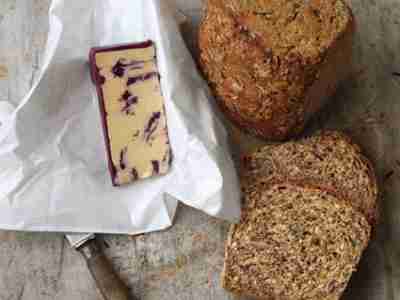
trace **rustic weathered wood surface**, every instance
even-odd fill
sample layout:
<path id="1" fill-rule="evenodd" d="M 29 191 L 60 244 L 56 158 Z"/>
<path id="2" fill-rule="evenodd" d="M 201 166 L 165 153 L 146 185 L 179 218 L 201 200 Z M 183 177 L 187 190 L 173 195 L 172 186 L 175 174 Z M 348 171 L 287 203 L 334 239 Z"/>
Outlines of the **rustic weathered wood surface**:
<path id="1" fill-rule="evenodd" d="M 353 78 L 342 87 L 328 106 L 310 125 L 308 131 L 323 127 L 348 129 L 364 147 L 376 165 L 383 192 L 383 224 L 377 229 L 374 241 L 364 257 L 358 272 L 353 279 L 345 299 L 380 299 L 391 300 L 400 299 L 399 289 L 400 285 L 400 199 L 399 181 L 400 175 L 400 133 L 398 125 L 400 118 L 400 77 L 393 72 L 400 72 L 400 0 L 351 0 L 351 5 L 358 21 L 358 29 L 355 46 L 355 70 Z M 219 279 L 223 258 L 223 246 L 228 224 L 186 207 L 180 207 L 173 227 L 168 231 L 135 237 L 119 236 L 104 236 L 106 254 L 136 296 L 141 299 L 214 299 L 218 300 L 235 299 L 220 288 Z M 81 257 L 71 249 L 60 234 L 0 232 L 0 300 L 91 300 L 100 297 Z M 47 31 L 47 12 L 50 0 L 0 0 L 0 101 L 18 102 L 27 91 L 36 76 Z M 179 6 L 191 19 L 185 33 L 189 46 L 193 48 L 201 1 L 196 1 L 197 7 L 193 9 L 192 1 L 178 0 Z M 242 151 L 253 144 L 236 133 L 233 140 L 240 143 L 239 147 Z"/>

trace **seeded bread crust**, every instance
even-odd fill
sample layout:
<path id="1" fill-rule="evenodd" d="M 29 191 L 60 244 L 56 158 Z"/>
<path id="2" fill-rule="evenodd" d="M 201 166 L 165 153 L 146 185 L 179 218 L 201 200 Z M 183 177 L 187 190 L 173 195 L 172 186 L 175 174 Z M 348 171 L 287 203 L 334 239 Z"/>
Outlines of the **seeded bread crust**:
<path id="1" fill-rule="evenodd" d="M 263 190 L 254 190 L 245 195 L 246 202 L 253 204 L 246 207 L 247 213 L 243 215 L 241 223 L 232 226 L 226 246 L 224 270 L 222 276 L 223 287 L 234 293 L 266 299 L 304 300 L 339 299 L 359 261 L 362 253 L 368 244 L 371 228 L 364 216 L 345 201 L 341 200 L 323 190 L 302 186 L 296 186 L 289 183 L 273 184 Z"/>
<path id="2" fill-rule="evenodd" d="M 378 185 L 372 165 L 362 153 L 360 147 L 353 142 L 347 135 L 336 131 L 326 131 L 309 138 L 277 145 L 263 147 L 251 154 L 243 157 L 241 174 L 244 193 L 258 185 L 263 188 L 270 183 L 282 181 L 286 181 L 314 186 L 330 192 L 340 198 L 349 200 L 352 206 L 363 213 L 372 227 L 377 223 L 379 212 L 377 200 L 378 196 Z"/>
<path id="3" fill-rule="evenodd" d="M 278 0 L 265 1 L 259 0 L 208 0 L 206 13 L 201 25 L 199 33 L 200 64 L 222 109 L 231 120 L 243 129 L 263 138 L 274 140 L 282 140 L 300 133 L 309 117 L 321 108 L 325 101 L 335 90 L 338 84 L 349 75 L 351 67 L 352 37 L 354 29 L 354 21 L 350 9 L 340 0 L 296 0 L 292 1 Z"/>

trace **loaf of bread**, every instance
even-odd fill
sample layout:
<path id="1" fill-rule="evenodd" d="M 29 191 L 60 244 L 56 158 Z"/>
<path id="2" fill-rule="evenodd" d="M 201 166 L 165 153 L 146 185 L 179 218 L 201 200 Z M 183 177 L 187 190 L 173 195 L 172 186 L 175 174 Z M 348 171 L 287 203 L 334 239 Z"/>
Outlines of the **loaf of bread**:
<path id="1" fill-rule="evenodd" d="M 222 286 L 233 293 L 257 297 L 261 299 L 292 300 L 302 299 L 306 300 L 339 299 L 369 242 L 371 231 L 376 222 L 378 188 L 373 169 L 369 161 L 362 155 L 360 147 L 344 134 L 336 131 L 324 131 L 312 137 L 292 142 L 264 147 L 244 157 L 241 172 L 244 199 L 241 222 L 236 225 L 232 225 L 226 245 L 224 270 L 222 276 Z"/>
<path id="2" fill-rule="evenodd" d="M 200 65 L 222 109 L 231 120 L 242 129 L 264 138 L 274 140 L 283 140 L 301 132 L 310 116 L 319 110 L 325 101 L 336 89 L 337 85 L 347 77 L 351 70 L 352 39 L 354 28 L 354 21 L 350 10 L 342 0 L 269 0 L 208 0 L 205 16 L 201 24 L 199 33 Z"/>

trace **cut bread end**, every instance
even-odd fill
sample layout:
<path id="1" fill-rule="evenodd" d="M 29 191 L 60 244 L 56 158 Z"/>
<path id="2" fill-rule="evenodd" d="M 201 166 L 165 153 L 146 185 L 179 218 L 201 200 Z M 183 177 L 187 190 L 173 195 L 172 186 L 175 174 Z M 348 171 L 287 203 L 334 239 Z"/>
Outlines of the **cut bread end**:
<path id="1" fill-rule="evenodd" d="M 296 186 L 286 183 L 272 185 L 267 189 L 246 194 L 246 201 L 258 202 L 255 208 L 247 207 L 248 213 L 244 215 L 240 224 L 232 226 L 226 247 L 225 265 L 222 280 L 224 288 L 234 293 L 258 297 L 264 299 L 338 299 L 344 290 L 369 240 L 370 227 L 364 216 L 344 201 L 318 189 Z"/>

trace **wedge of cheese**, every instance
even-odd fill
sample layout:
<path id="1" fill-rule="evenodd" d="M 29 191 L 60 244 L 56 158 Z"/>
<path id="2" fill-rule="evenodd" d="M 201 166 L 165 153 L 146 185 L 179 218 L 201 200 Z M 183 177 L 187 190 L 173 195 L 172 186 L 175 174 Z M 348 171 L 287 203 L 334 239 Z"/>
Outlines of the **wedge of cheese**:
<path id="1" fill-rule="evenodd" d="M 170 168 L 172 157 L 167 128 L 167 123 L 164 106 L 164 100 L 161 92 L 159 75 L 156 63 L 156 52 L 153 42 L 149 41 L 143 43 L 109 47 L 93 48 L 90 54 L 92 77 L 96 85 L 99 100 L 110 171 L 113 185 L 117 186 L 129 183 L 136 180 L 166 173 Z"/>

